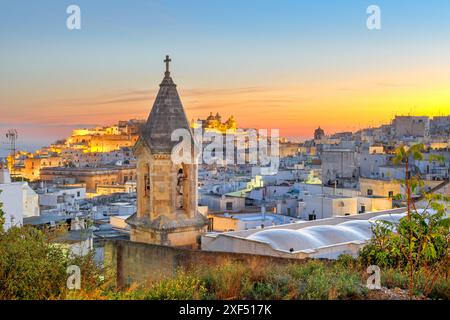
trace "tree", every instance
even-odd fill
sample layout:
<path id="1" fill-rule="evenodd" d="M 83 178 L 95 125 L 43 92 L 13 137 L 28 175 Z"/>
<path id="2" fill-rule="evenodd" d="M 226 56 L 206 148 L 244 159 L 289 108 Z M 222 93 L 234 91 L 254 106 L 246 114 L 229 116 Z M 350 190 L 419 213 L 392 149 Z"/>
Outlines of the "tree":
<path id="1" fill-rule="evenodd" d="M 5 214 L 3 210 L 2 211 L 3 203 L 0 202 L 0 236 L 4 231 L 4 226 L 6 221 L 5 216 Z M 0 193 L 2 192 L 0 189 Z"/>
<path id="2" fill-rule="evenodd" d="M 409 224 L 411 221 L 411 206 L 414 206 L 414 204 L 411 200 L 411 191 L 410 162 L 409 162 L 411 158 L 415 160 L 422 160 L 423 156 L 422 152 L 424 149 L 424 144 L 416 144 L 407 149 L 402 145 L 398 148 L 396 150 L 395 156 L 393 160 L 394 164 L 405 164 L 405 190 L 407 206 L 407 217 Z M 414 229 L 410 228 L 409 237 L 409 254 L 408 261 L 409 259 L 410 278 L 409 282 L 410 296 L 412 295 L 413 281 L 413 273 L 414 273 L 412 260 L 413 230 Z"/>
<path id="3" fill-rule="evenodd" d="M 0 299 L 47 299 L 59 296 L 64 290 L 66 275 L 66 268 L 68 264 L 69 258 L 65 252 L 59 248 L 49 244 L 45 236 L 40 230 L 30 227 L 12 227 L 0 236 Z"/>
<path id="4" fill-rule="evenodd" d="M 411 298 L 417 285 L 414 277 L 416 272 L 421 272 L 425 279 L 422 290 L 425 294 L 432 289 L 439 274 L 448 271 L 449 236 L 450 220 L 447 215 L 449 198 L 438 194 L 430 194 L 426 192 L 423 181 L 418 177 L 411 177 L 410 160 L 422 160 L 424 147 L 421 143 L 407 149 L 402 145 L 396 151 L 394 163 L 405 165 L 405 178 L 404 182 L 405 192 L 405 199 L 407 207 L 407 216 L 401 220 L 396 227 L 393 223 L 382 221 L 378 222 L 373 229 L 374 237 L 370 244 L 362 251 L 361 256 L 365 259 L 382 266 L 406 269 L 409 274 L 408 290 Z M 412 193 L 422 193 L 426 202 L 425 209 L 418 210 L 412 197 Z M 430 160 L 443 161 L 441 157 L 430 156 Z"/>
<path id="5" fill-rule="evenodd" d="M 19 227 L 13 226 L 6 231 L 3 230 L 4 220 L 0 205 L 0 241 L 0 299 L 50 299 L 65 298 L 67 293 L 66 283 L 68 276 L 66 272 L 69 265 L 76 265 L 80 267 L 82 278 L 81 282 L 83 290 L 91 290 L 101 283 L 100 268 L 93 259 L 93 253 L 83 257 L 72 256 L 66 249 L 51 242 L 49 234 L 30 226 Z"/>

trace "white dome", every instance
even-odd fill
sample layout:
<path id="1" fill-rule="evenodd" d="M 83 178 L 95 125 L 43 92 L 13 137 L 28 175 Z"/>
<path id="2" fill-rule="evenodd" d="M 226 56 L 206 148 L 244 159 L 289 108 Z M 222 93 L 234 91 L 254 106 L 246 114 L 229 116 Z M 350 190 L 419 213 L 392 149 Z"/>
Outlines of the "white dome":
<path id="1" fill-rule="evenodd" d="M 294 251 L 310 249 L 358 240 L 364 241 L 369 239 L 371 235 L 370 223 L 366 221 L 370 226 L 359 224 L 358 226 L 344 225 L 330 226 L 328 225 L 307 227 L 299 230 L 283 229 L 274 229 L 261 231 L 247 237 L 247 239 L 262 242 L 268 243 L 275 249 L 289 251 L 293 249 Z"/>
<path id="2" fill-rule="evenodd" d="M 321 241 L 317 239 L 313 236 L 307 233 L 301 232 L 301 230 L 279 229 L 273 229 L 271 230 L 266 230 L 258 232 L 249 236 L 247 239 L 256 241 L 269 243 L 274 249 L 289 251 L 291 248 L 295 251 L 309 249 L 319 247 L 326 245 Z"/>
<path id="3" fill-rule="evenodd" d="M 398 224 L 401 219 L 406 216 L 406 213 L 401 213 L 403 214 L 386 214 L 375 217 L 369 219 L 369 221 L 378 221 L 380 220 L 395 223 L 393 224 Z"/>
<path id="4" fill-rule="evenodd" d="M 354 221 L 349 221 L 342 223 L 339 224 L 339 226 L 344 227 L 348 227 L 358 231 L 361 232 L 364 236 L 371 237 L 372 233 L 372 227 L 375 223 L 370 221 L 364 220 L 352 220 Z"/>
<path id="5" fill-rule="evenodd" d="M 372 226 L 378 221 L 390 221 L 396 224 L 407 214 L 386 214 L 366 220 L 356 220 L 348 221 L 335 225 L 317 225 L 296 230 L 288 229 L 272 229 L 260 231 L 247 237 L 247 239 L 261 242 L 268 243 L 275 249 L 279 250 L 288 251 L 292 249 L 295 251 L 318 248 L 343 243 L 354 241 L 364 241 L 369 240 L 372 236 Z"/>
<path id="6" fill-rule="evenodd" d="M 325 225 L 321 226 L 317 226 L 307 227 L 298 231 L 309 233 L 318 239 L 326 244 L 324 245 L 330 245 L 358 240 L 366 240 L 371 237 L 366 235 L 357 229 L 354 229 L 350 227 L 329 225 Z"/>

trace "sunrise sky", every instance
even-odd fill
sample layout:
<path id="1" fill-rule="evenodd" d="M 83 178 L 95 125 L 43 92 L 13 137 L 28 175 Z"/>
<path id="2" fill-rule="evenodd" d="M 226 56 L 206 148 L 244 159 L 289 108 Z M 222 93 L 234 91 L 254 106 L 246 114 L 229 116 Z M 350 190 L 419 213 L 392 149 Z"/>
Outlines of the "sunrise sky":
<path id="1" fill-rule="evenodd" d="M 279 128 L 284 136 L 308 137 L 319 124 L 326 132 L 347 131 L 388 123 L 395 114 L 432 115 L 450 114 L 450 0 L 388 0 L 303 1 L 299 0 L 134 0 L 56 1 L 0 0 L 0 148 L 4 148 L 4 134 L 9 127 L 18 128 L 21 147 L 43 145 L 67 136 L 73 128 L 107 124 L 132 118 L 147 118 L 164 72 L 164 56 L 170 53 L 172 60 L 172 73 L 189 118 L 206 117 L 210 111 L 221 113 L 224 118 L 234 114 L 240 127 Z M 366 9 L 371 3 L 381 7 L 382 31 L 369 31 L 366 26 Z M 66 9 L 71 3 L 81 7 L 81 31 L 69 31 L 66 27 Z"/>

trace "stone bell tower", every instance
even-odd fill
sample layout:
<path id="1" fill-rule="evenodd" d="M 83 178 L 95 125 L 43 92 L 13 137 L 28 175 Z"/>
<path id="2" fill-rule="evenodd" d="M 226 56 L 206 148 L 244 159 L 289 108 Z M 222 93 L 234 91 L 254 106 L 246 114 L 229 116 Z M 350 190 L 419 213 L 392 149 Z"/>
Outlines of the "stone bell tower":
<path id="1" fill-rule="evenodd" d="M 166 55 L 166 72 L 147 122 L 143 127 L 139 139 L 134 148 L 134 152 L 137 159 L 137 212 L 125 221 L 131 226 L 130 237 L 132 241 L 180 247 L 197 248 L 199 243 L 200 235 L 207 231 L 207 218 L 198 211 L 197 192 L 197 164 L 193 162 L 176 164 L 172 160 L 171 156 L 173 147 L 179 143 L 171 140 L 172 132 L 178 129 L 185 129 L 188 133 L 194 148 L 194 142 L 191 130 L 175 85 L 171 77 L 169 69 L 170 58 Z"/>

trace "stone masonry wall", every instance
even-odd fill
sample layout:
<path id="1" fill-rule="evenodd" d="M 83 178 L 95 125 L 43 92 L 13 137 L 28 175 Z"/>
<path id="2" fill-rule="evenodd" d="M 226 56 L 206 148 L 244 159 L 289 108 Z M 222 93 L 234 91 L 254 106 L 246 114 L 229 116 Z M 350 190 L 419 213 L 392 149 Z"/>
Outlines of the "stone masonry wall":
<path id="1" fill-rule="evenodd" d="M 112 269 L 116 274 L 116 282 L 119 287 L 125 287 L 135 283 L 148 285 L 153 281 L 157 281 L 167 277 L 173 277 L 179 268 L 183 268 L 188 270 L 193 267 L 203 267 L 220 265 L 229 261 L 242 262 L 247 265 L 256 270 L 258 267 L 270 265 L 280 265 L 290 263 L 302 264 L 306 260 L 291 259 L 257 255 L 234 253 L 200 251 L 148 244 L 132 242 L 123 240 L 107 241 L 105 247 L 105 266 Z"/>

